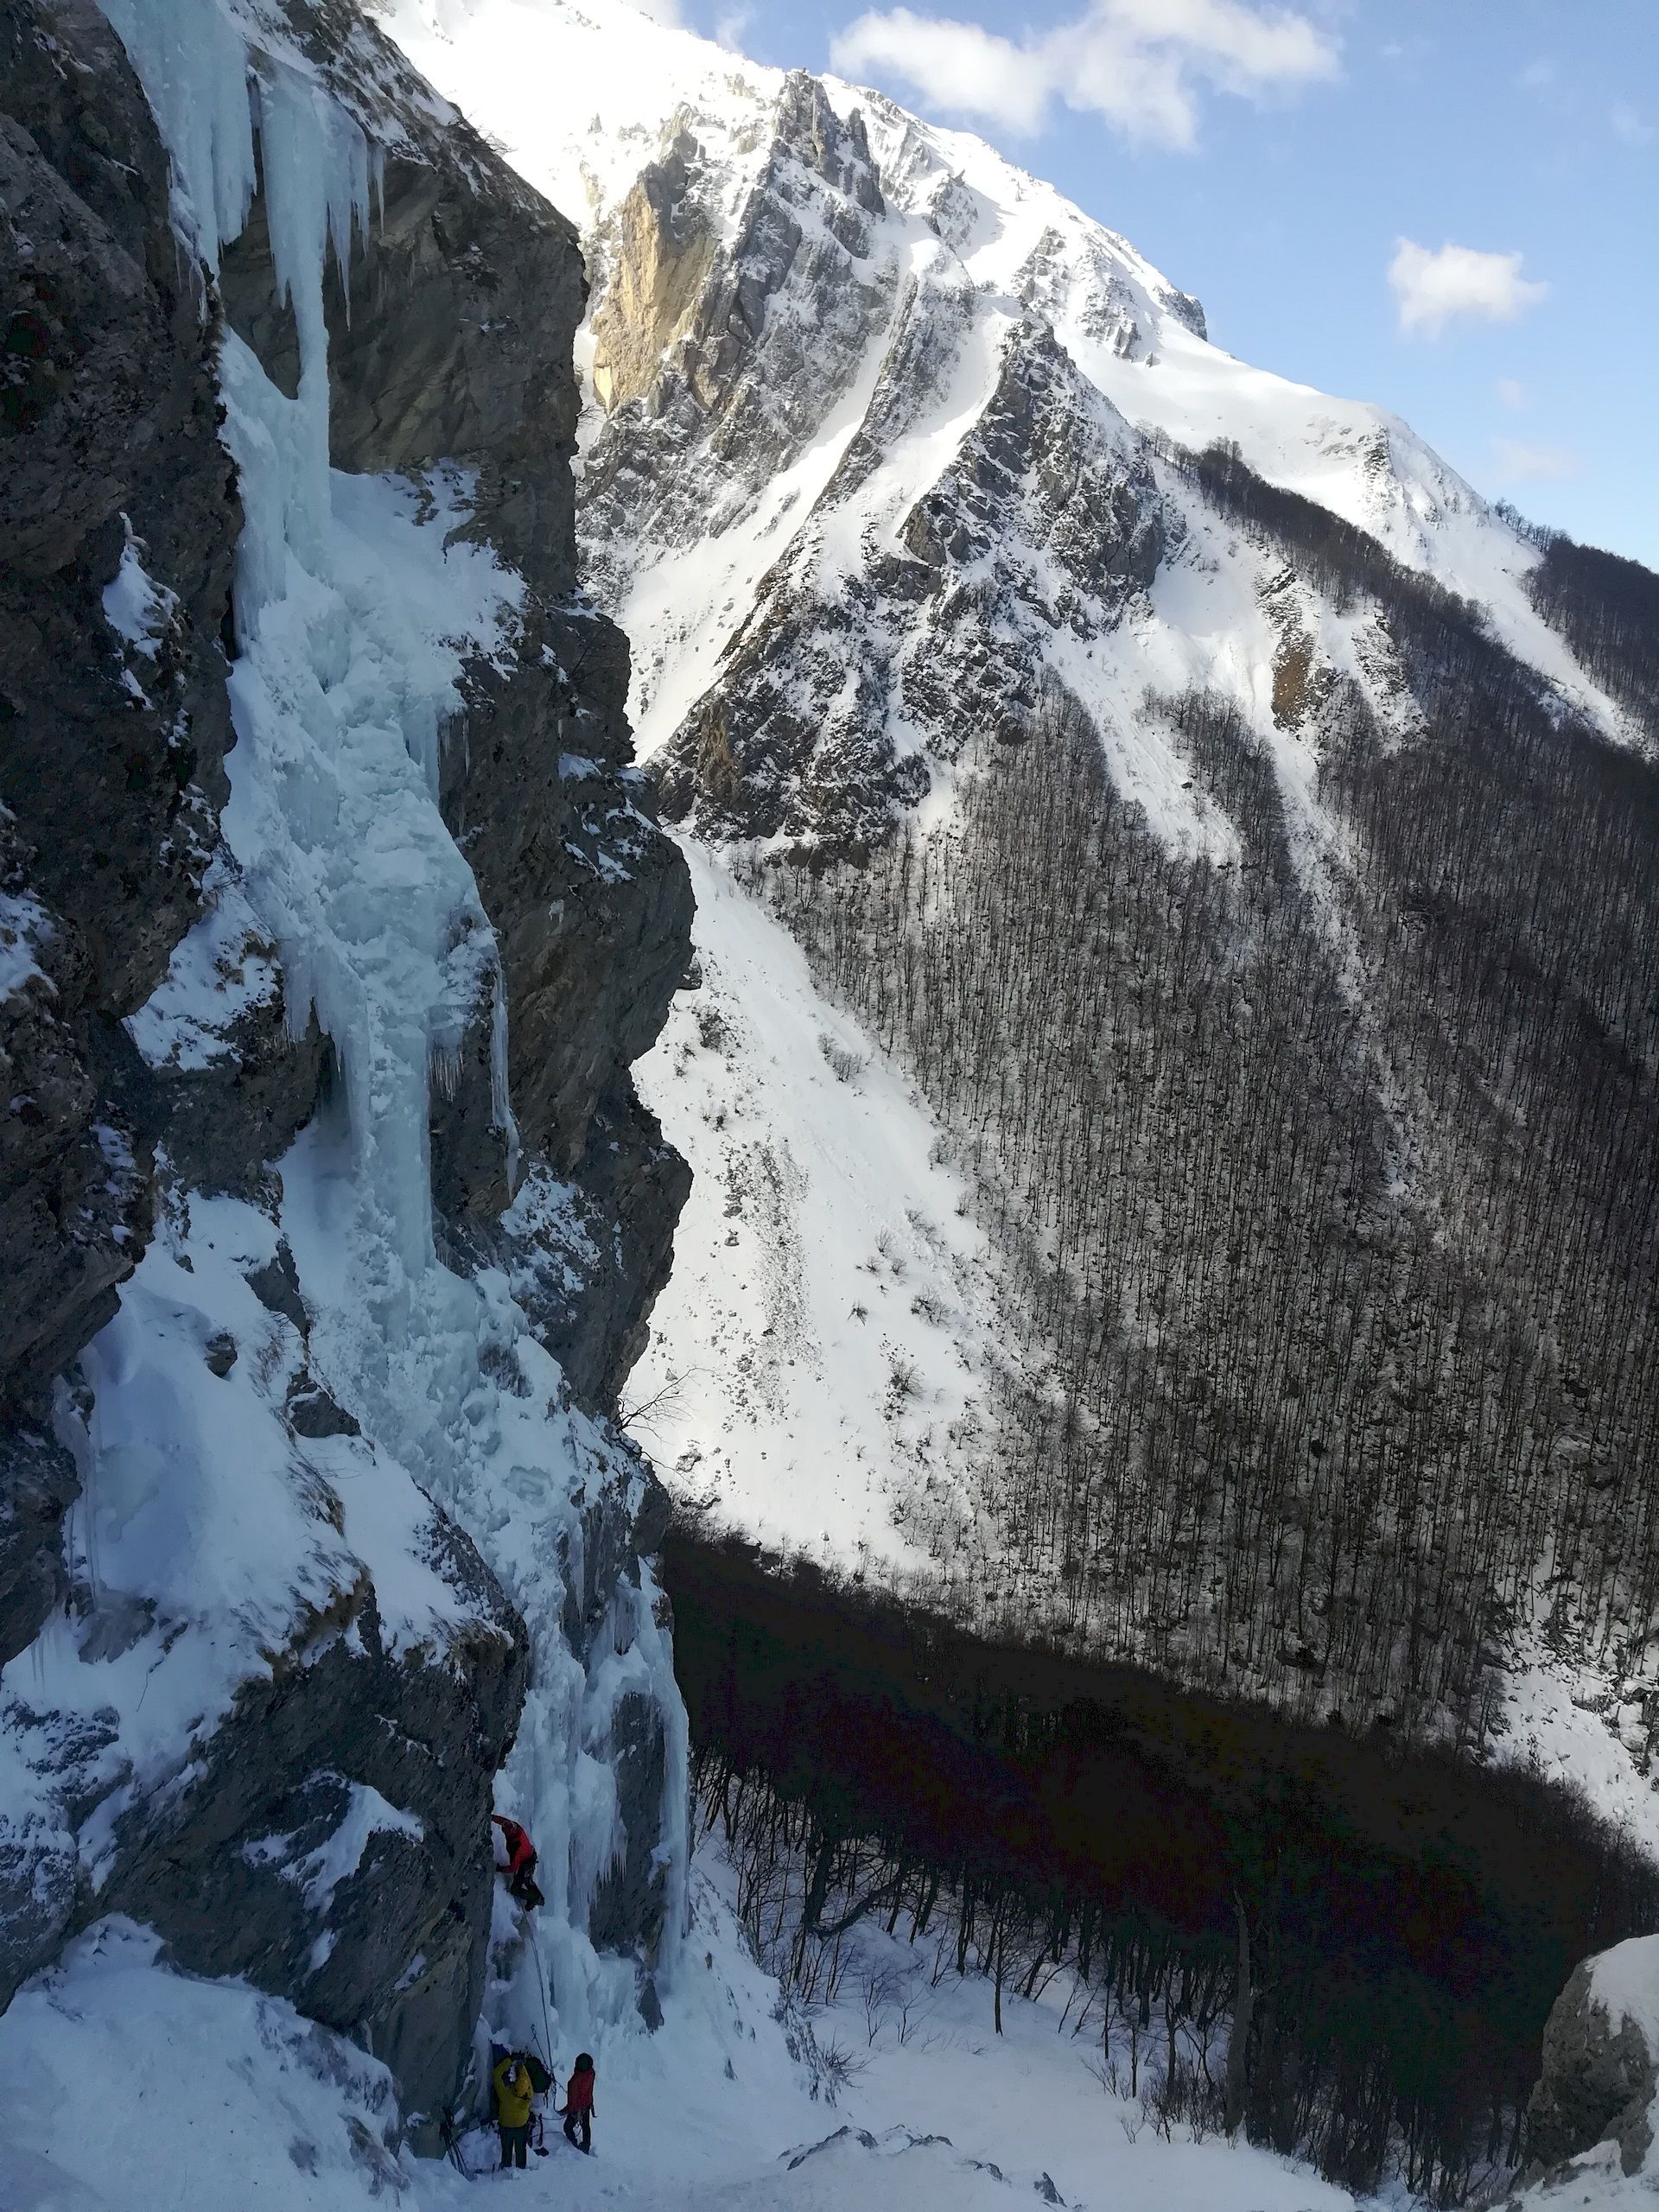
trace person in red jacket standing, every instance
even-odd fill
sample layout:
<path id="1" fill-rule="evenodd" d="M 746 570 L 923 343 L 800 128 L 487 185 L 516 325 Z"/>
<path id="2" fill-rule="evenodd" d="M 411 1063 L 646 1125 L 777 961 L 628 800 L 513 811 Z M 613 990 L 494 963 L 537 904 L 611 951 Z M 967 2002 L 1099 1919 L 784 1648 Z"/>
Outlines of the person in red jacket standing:
<path id="1" fill-rule="evenodd" d="M 578 2129 L 581 2135 L 580 2150 L 591 2155 L 591 2123 L 594 2112 L 594 2066 L 590 2054 L 580 2053 L 568 2083 L 566 2104 L 563 2109 L 563 2131 L 567 2139 L 576 2147 Z"/>
<path id="2" fill-rule="evenodd" d="M 509 1891 L 518 1901 L 530 1908 L 538 1907 L 545 1899 L 533 1878 L 537 1854 L 528 1834 L 518 1823 L 504 1816 L 493 1815 L 492 1822 L 501 1829 L 508 1855 L 505 1868 Z"/>

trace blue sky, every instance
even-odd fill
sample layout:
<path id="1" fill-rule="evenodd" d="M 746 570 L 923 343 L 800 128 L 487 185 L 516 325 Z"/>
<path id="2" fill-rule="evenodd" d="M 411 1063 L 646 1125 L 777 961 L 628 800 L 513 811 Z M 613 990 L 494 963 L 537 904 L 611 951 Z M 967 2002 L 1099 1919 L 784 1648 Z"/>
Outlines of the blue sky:
<path id="1" fill-rule="evenodd" d="M 842 68 L 940 120 L 967 124 L 1061 188 L 1204 302 L 1214 341 L 1256 365 L 1395 409 L 1488 496 L 1507 496 L 1530 516 L 1659 566 L 1659 0 L 1034 0 L 1013 9 L 964 0 L 904 6 L 679 0 L 680 20 L 769 62 Z"/>

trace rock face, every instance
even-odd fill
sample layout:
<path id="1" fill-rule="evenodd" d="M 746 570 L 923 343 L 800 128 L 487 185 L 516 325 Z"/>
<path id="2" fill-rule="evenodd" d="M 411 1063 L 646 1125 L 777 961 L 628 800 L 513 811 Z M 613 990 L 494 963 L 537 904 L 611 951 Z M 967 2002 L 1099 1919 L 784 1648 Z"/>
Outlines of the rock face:
<path id="1" fill-rule="evenodd" d="M 582 488 L 589 566 L 610 605 L 642 543 L 690 550 L 708 532 L 753 512 L 772 480 L 795 463 L 855 379 L 862 354 L 891 316 L 899 283 L 897 269 L 869 250 L 883 199 L 860 118 L 838 119 L 817 80 L 799 71 L 785 79 L 778 100 L 757 123 L 764 149 L 728 243 L 715 243 L 728 180 L 690 124 L 665 130 L 664 155 L 597 232 L 593 248 L 605 290 L 594 318 L 595 384 L 612 423 L 585 461 Z"/>
<path id="2" fill-rule="evenodd" d="M 29 1423 L 16 1422 L 0 1432 L 0 1668 L 29 1645 L 67 1587 L 59 1536 L 62 1516 L 80 1490 L 73 1458 L 47 1433 Z"/>
<path id="3" fill-rule="evenodd" d="M 286 1230 L 299 1183 L 278 1165 L 305 1128 L 322 1145 L 350 1138 L 341 1049 L 290 977 L 224 831 L 240 490 L 219 428 L 221 334 L 245 341 L 280 393 L 298 389 L 298 330 L 275 278 L 264 187 L 216 273 L 184 249 L 158 127 L 122 43 L 84 0 L 0 0 L 0 263 L 7 289 L 0 477 L 0 1047 L 15 1107 L 0 1137 L 0 1261 L 11 1287 L 0 1337 L 0 1716 L 20 1784 L 0 1802 L 0 2002 L 87 1923 L 114 1910 L 149 1924 L 190 1972 L 243 1976 L 384 2056 L 425 2145 L 462 2083 L 489 1968 L 492 1795 L 524 1716 L 531 1631 L 424 1460 L 373 1435 Z M 574 233 L 345 5 L 294 3 L 249 72 L 298 70 L 376 149 L 372 221 L 327 278 L 330 456 L 337 471 L 459 490 L 457 531 L 514 582 L 509 628 L 466 659 L 436 754 L 435 795 L 499 947 L 455 1049 L 435 1054 L 429 1118 L 438 1247 L 464 1282 L 486 1269 L 564 1370 L 556 1390 L 504 1326 L 476 1374 L 446 1376 L 478 1423 L 546 1418 L 588 1471 L 559 1527 L 565 1602 L 535 1629 L 593 1688 L 582 1709 L 591 1751 L 615 1738 L 615 1812 L 583 1941 L 621 1958 L 649 2018 L 672 1890 L 673 1690 L 645 1557 L 661 1539 L 661 1489 L 603 1418 L 644 1338 L 688 1177 L 633 1093 L 629 1065 L 652 1041 L 688 957 L 690 891 L 631 758 L 626 643 L 575 583 L 571 343 L 586 295 Z M 230 1494 L 271 1518 L 287 1586 L 192 1545 Z M 184 1687 L 128 1702 L 123 1681 L 147 1669 Z M 158 1548 L 143 1533 L 158 1509 L 181 1523 Z M 86 1527 L 64 1528 L 86 1477 Z"/>
<path id="4" fill-rule="evenodd" d="M 1659 2083 L 1659 2050 L 1652 2033 L 1659 2015 L 1659 1937 L 1632 1940 L 1578 1966 L 1551 2012 L 1544 2033 L 1542 2072 L 1527 2107 L 1527 2152 L 1537 2171 L 1554 2169 L 1605 2142 L 1616 2142 L 1624 2173 L 1634 2174 L 1643 2164 L 1654 2140 L 1650 2110 Z"/>
<path id="5" fill-rule="evenodd" d="M 10 0 L 0 12 L 0 271 L 6 330 L 0 482 L 0 783 L 4 890 L 35 970 L 0 1001 L 0 1047 L 14 1108 L 0 1145 L 0 1261 L 10 1291 L 0 1333 L 0 1394 L 36 1392 L 109 1313 L 145 1234 L 145 1133 L 122 1113 L 110 1074 L 131 1055 L 118 1024 L 147 998 L 199 909 L 231 734 L 221 639 L 239 518 L 228 459 L 216 435 L 215 309 L 179 256 L 169 220 L 167 162 L 147 106 L 113 34 L 89 0 L 37 7 Z"/>
<path id="6" fill-rule="evenodd" d="M 1026 318 L 996 339 L 996 377 L 981 416 L 947 467 L 908 510 L 889 545 L 868 556 L 855 576 L 823 575 L 813 547 L 793 551 L 766 574 L 753 613 L 725 656 L 721 681 L 693 709 L 671 745 L 660 774 L 665 809 L 714 836 L 789 836 L 834 851 L 855 852 L 887 835 L 896 810 L 917 803 L 931 787 L 927 758 L 949 760 L 987 729 L 1016 743 L 1035 721 L 1046 683 L 1040 641 L 1057 633 L 1087 644 L 1109 635 L 1154 575 L 1179 519 L 1170 515 L 1128 425 L 1084 382 L 1046 327 Z M 901 424 L 870 423 L 854 439 L 820 498 L 820 512 L 849 529 Z M 925 353 L 938 342 L 938 328 L 921 315 L 906 317 L 885 364 L 896 385 L 888 412 L 929 379 Z M 926 753 L 895 740 L 895 728 L 927 733 Z"/>
<path id="7" fill-rule="evenodd" d="M 807 328 L 768 313 L 786 284 L 808 290 L 839 331 L 851 337 L 879 297 L 859 272 L 870 246 L 868 217 L 883 213 L 882 196 L 860 118 L 842 124 L 815 79 L 798 70 L 785 79 L 767 158 L 742 213 L 738 238 L 724 246 L 698 191 L 702 151 L 690 128 L 671 132 L 663 161 L 648 164 L 617 213 L 605 244 L 609 283 L 594 324 L 595 393 L 608 411 L 639 399 L 657 416 L 677 410 L 690 429 L 704 414 L 734 421 L 775 377 L 789 384 L 837 373 L 830 348 L 815 363 Z M 772 439 L 740 454 L 743 473 L 752 484 L 794 450 L 803 415 L 791 407 L 771 415 Z"/>
<path id="8" fill-rule="evenodd" d="M 447 2102 L 454 2084 L 457 2036 L 478 2014 L 494 1876 L 478 1840 L 488 1826 L 491 1781 L 507 1750 L 522 1700 L 528 1652 L 525 1629 L 473 1548 L 451 1524 L 438 1523 L 442 1566 L 474 1611 L 473 1626 L 448 1654 L 388 1651 L 367 1578 L 353 1589 L 311 1648 L 295 1648 L 267 1678 L 251 1682 L 163 1802 L 137 1804 L 114 1824 L 115 1872 L 96 1898 L 80 1901 L 77 1920 L 123 1910 L 152 1926 L 192 1972 L 245 1977 L 263 1990 L 290 1994 L 312 2018 L 362 2038 L 392 2069 L 409 2108 L 428 2112 Z M 364 1838 L 354 1865 L 337 1840 Z"/>

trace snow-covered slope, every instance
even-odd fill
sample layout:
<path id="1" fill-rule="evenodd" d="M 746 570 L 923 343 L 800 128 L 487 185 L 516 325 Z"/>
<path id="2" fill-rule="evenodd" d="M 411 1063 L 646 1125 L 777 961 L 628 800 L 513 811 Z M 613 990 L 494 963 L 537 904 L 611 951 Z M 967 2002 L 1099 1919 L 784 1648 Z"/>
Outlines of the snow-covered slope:
<path id="1" fill-rule="evenodd" d="M 669 2000 L 663 2030 L 601 2059 L 593 2159 L 569 2151 L 548 2113 L 550 2155 L 513 2183 L 529 2202 L 639 2212 L 709 2212 L 734 2205 L 767 2212 L 1007 2212 L 1037 2202 L 1090 2212 L 1154 2202 L 1169 2212 L 1351 2212 L 1353 2198 L 1288 2159 L 1219 2139 L 1160 2139 L 1128 2096 L 1107 2092 L 1092 2069 L 1096 2038 L 1073 2033 L 1055 2004 L 1005 1997 L 1004 2034 L 994 2034 L 986 1983 L 936 1973 L 931 1948 L 872 1936 L 868 1962 L 809 2031 L 745 1952 L 732 1910 L 730 1870 L 706 1850 L 692 1871 L 692 1967 Z M 194 1980 L 170 1970 L 143 1929 L 116 1920 L 95 1927 L 0 2020 L 0 2119 L 7 2135 L 1 2200 L 10 2212 L 154 2212 L 245 2201 L 276 2212 L 346 2212 L 386 2201 L 436 2212 L 472 2203 L 497 2154 L 493 2130 L 463 2139 L 453 2165 L 400 2157 L 387 2141 L 396 2107 L 387 2071 L 353 2045 L 238 1982 Z M 97 2124 L 66 2129 L 62 2115 L 91 2081 L 99 2086 Z M 852 2064 L 833 2102 L 817 2044 Z"/>
<path id="2" fill-rule="evenodd" d="M 963 1183 L 937 1158 L 938 1128 L 852 1020 L 819 998 L 798 946 L 705 852 L 691 848 L 702 984 L 678 998 L 664 1037 L 642 1073 L 694 1166 L 695 1185 L 677 1235 L 684 1255 L 653 1314 L 653 1341 L 628 1389 L 632 1422 L 674 1477 L 683 1502 L 750 1530 L 777 1548 L 880 1565 L 889 1575 L 926 1572 L 931 1538 L 908 1526 L 918 1499 L 960 1541 L 975 1511 L 967 1472 L 985 1446 L 984 1375 L 994 1353 L 995 1268 L 986 1239 L 968 1217 Z"/>

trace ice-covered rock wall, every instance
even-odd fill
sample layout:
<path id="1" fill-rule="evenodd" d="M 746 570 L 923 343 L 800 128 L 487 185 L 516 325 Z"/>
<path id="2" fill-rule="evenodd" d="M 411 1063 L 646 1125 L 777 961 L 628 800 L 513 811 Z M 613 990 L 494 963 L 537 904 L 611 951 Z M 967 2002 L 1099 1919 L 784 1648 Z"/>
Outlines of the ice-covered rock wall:
<path id="1" fill-rule="evenodd" d="M 662 1492 L 607 1415 L 664 1274 L 685 1174 L 632 1093 L 628 1065 L 655 1035 L 686 957 L 690 891 L 628 764 L 626 645 L 575 588 L 570 347 L 584 293 L 574 235 L 347 7 L 248 11 L 226 0 L 5 0 L 7 374 L 0 506 L 35 522 L 9 537 L 0 669 L 7 859 L 2 1046 L 28 1103 L 0 1164 L 0 1249 L 29 1294 L 8 1306 L 0 1578 L 0 1999 L 111 1912 L 149 1926 L 187 1970 L 242 1975 L 388 2061 L 408 2120 L 434 2121 L 463 2089 L 475 2030 L 598 2042 L 653 2019 L 683 1902 L 685 1744 L 663 1606 L 651 1574 Z M 495 1893 L 487 1821 L 493 1802 L 536 1834 L 548 1901 L 537 1942 Z"/>

